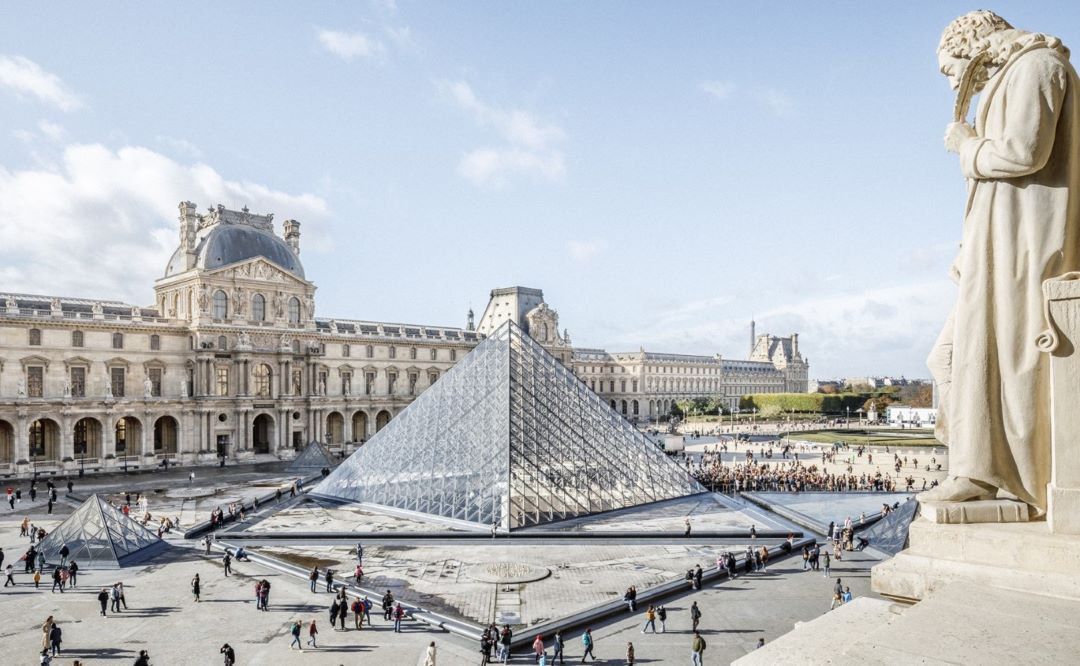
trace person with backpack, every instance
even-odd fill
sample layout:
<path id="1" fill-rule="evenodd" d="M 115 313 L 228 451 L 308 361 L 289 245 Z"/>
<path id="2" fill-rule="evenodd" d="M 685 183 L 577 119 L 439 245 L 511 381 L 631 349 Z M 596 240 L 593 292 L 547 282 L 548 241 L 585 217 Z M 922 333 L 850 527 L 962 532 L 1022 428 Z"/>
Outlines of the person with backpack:
<path id="1" fill-rule="evenodd" d="M 309 635 L 308 644 L 316 648 L 317 648 L 317 640 L 318 630 L 316 625 L 316 621 L 313 619 L 310 623 L 308 630 Z"/>
<path id="2" fill-rule="evenodd" d="M 659 633 L 666 633 L 666 623 L 667 613 L 666 609 L 662 604 L 656 608 L 656 617 L 660 622 L 661 629 Z"/>
<path id="3" fill-rule="evenodd" d="M 236 658 L 235 651 L 227 642 L 220 648 L 219 652 L 224 656 L 224 666 L 234 666 Z"/>
<path id="4" fill-rule="evenodd" d="M 564 654 L 565 644 L 561 634 L 561 630 L 557 630 L 553 639 L 553 653 L 551 663 L 554 664 L 555 660 L 558 659 L 560 665 L 565 663 L 564 660 Z"/>
<path id="5" fill-rule="evenodd" d="M 692 622 L 692 630 L 697 633 L 698 626 L 702 615 L 696 601 L 693 601 L 690 610 L 690 615 Z"/>
<path id="6" fill-rule="evenodd" d="M 290 628 L 290 633 L 292 636 L 292 641 L 289 645 L 291 650 L 294 643 L 298 649 L 302 651 L 301 638 L 301 622 L 298 620 L 294 620 Z"/>
<path id="7" fill-rule="evenodd" d="M 405 611 L 400 602 L 399 601 L 393 611 L 394 627 L 394 633 L 401 633 L 401 624 L 405 615 Z"/>
<path id="8" fill-rule="evenodd" d="M 691 647 L 692 649 L 692 666 L 703 666 L 703 654 L 706 648 L 706 642 L 704 639 L 695 629 L 693 636 Z"/>
<path id="9" fill-rule="evenodd" d="M 504 664 L 506 664 L 509 658 L 510 648 L 512 637 L 512 631 L 507 623 L 503 628 L 500 634 L 498 648 L 497 658 L 501 659 Z"/>
<path id="10" fill-rule="evenodd" d="M 362 623 L 364 611 L 364 603 L 359 599 L 354 599 L 351 604 L 351 609 L 354 615 L 354 623 L 355 629 L 360 630 L 362 629 Z"/>
<path id="11" fill-rule="evenodd" d="M 313 568 L 309 575 L 310 586 L 310 590 L 312 593 L 316 592 L 316 585 L 319 577 L 319 573 L 317 567 L 313 567 Z"/>

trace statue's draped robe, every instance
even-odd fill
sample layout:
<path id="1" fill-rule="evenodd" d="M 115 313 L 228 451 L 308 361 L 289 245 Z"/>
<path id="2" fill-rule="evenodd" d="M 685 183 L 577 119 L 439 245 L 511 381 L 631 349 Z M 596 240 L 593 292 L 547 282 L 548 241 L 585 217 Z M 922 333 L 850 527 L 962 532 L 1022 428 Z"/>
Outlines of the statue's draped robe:
<path id="1" fill-rule="evenodd" d="M 961 144 L 960 167 L 969 184 L 969 198 L 963 226 L 961 249 L 952 270 L 959 286 L 958 300 L 928 361 L 939 391 L 938 438 L 949 446 L 949 474 L 986 482 L 1045 512 L 1050 468 L 1049 375 L 1047 355 L 1039 351 L 1034 342 L 1044 328 L 1041 285 L 1044 280 L 1080 268 L 1080 86 L 1067 51 L 1056 39 L 1029 33 L 1018 40 L 1021 45 L 986 85 L 976 112 L 976 138 Z"/>

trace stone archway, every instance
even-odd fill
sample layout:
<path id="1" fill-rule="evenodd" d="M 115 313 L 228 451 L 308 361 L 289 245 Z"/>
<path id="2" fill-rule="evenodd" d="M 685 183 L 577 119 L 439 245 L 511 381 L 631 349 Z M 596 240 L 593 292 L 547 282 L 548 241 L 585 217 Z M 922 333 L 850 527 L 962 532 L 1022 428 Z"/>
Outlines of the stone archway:
<path id="1" fill-rule="evenodd" d="M 0 465 L 10 464 L 16 462 L 15 457 L 16 453 L 15 444 L 14 427 L 8 421 L 0 420 Z"/>
<path id="2" fill-rule="evenodd" d="M 252 443 L 254 454 L 266 454 L 271 453 L 272 444 L 275 434 L 275 423 L 273 417 L 268 414 L 263 413 L 256 416 L 252 423 Z"/>
<path id="3" fill-rule="evenodd" d="M 328 413 L 326 421 L 326 433 L 329 443 L 335 445 L 343 443 L 344 439 L 344 419 L 341 413 L 335 411 Z"/>
<path id="4" fill-rule="evenodd" d="M 368 415 L 363 411 L 356 411 L 352 417 L 352 429 L 353 441 L 365 441 L 368 433 Z"/>
<path id="5" fill-rule="evenodd" d="M 72 433 L 73 447 L 73 452 L 76 460 L 91 458 L 100 458 L 102 454 L 102 425 L 96 418 L 84 417 L 74 424 Z"/>
<path id="6" fill-rule="evenodd" d="M 41 418 L 32 422 L 29 428 L 29 453 L 31 461 L 42 462 L 59 462 L 60 446 L 60 429 L 57 423 L 49 418 Z"/>
<path id="7" fill-rule="evenodd" d="M 381 410 L 376 417 L 376 432 L 380 431 L 384 427 L 387 425 L 391 418 L 390 412 L 386 410 Z"/>
<path id="8" fill-rule="evenodd" d="M 154 445 L 153 450 L 155 454 L 162 455 L 174 455 L 178 453 L 179 449 L 179 426 L 177 421 L 174 417 L 166 415 L 158 418 L 154 424 L 153 443 Z"/>
<path id="9" fill-rule="evenodd" d="M 132 416 L 124 416 L 118 420 L 115 426 L 115 456 L 128 456 L 139 455 L 142 437 L 142 424 L 138 419 Z"/>

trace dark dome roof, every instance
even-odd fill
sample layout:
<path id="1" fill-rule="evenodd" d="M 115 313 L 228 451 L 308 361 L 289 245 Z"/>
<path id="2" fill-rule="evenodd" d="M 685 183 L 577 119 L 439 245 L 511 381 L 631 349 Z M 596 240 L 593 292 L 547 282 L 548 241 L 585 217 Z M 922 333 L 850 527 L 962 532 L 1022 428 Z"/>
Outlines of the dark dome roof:
<path id="1" fill-rule="evenodd" d="M 250 226 L 234 224 L 221 224 L 214 227 L 199 243 L 196 249 L 196 267 L 207 270 L 212 270 L 258 257 L 262 257 L 280 266 L 300 279 L 304 279 L 304 270 L 299 258 L 285 241 L 272 234 Z M 171 259 L 165 274 L 169 276 L 183 271 L 179 248 Z"/>

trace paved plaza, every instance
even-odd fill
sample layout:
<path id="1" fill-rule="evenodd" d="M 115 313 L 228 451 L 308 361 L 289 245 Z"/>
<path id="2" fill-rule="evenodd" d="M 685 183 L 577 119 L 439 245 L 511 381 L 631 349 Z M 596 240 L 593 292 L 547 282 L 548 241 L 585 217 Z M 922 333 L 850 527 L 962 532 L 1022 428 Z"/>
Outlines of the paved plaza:
<path id="1" fill-rule="evenodd" d="M 306 580 L 258 564 L 233 562 L 233 575 L 225 578 L 219 552 L 204 557 L 201 547 L 174 534 L 166 536 L 172 547 L 149 565 L 115 571 L 81 571 L 78 588 L 52 593 L 46 577 L 35 591 L 30 575 L 15 573 L 16 587 L 0 590 L 0 646 L 16 665 L 37 663 L 41 622 L 51 614 L 64 630 L 63 652 L 54 664 L 132 663 L 140 649 L 148 649 L 155 664 L 211 664 L 219 662 L 218 650 L 226 641 L 237 650 L 239 664 L 416 664 L 430 641 L 437 641 L 440 664 L 479 664 L 476 642 L 411 620 L 398 635 L 376 610 L 374 627 L 343 632 L 330 629 L 327 612 L 332 596 L 324 592 L 310 593 Z M 629 545 L 588 540 L 579 545 L 383 546 L 375 539 L 366 544 L 365 565 L 373 587 L 387 587 L 406 600 L 456 612 L 475 621 L 496 617 L 534 623 L 617 598 L 632 583 L 641 589 L 676 578 L 697 561 L 708 568 L 719 550 L 740 544 Z M 706 663 L 727 663 L 751 650 L 760 636 L 770 640 L 828 610 L 834 580 L 802 569 L 801 557 L 772 563 L 767 572 L 748 574 L 665 600 L 669 613 L 667 634 L 641 636 L 642 612 L 618 614 L 593 628 L 600 663 L 619 663 L 628 640 L 634 642 L 639 663 L 681 663 L 689 660 L 689 604 L 696 600 L 703 612 L 703 633 L 709 643 Z M 152 493 L 151 512 L 181 513 L 189 524 L 215 503 L 266 493 L 268 487 L 289 481 L 279 468 L 197 468 L 195 481 L 189 483 L 186 469 L 159 476 L 98 477 L 76 480 L 75 493 L 101 492 L 115 498 L 127 491 Z M 753 506 L 744 508 L 716 496 L 708 495 L 598 517 L 597 521 L 609 531 L 678 529 L 686 514 L 694 517 L 695 530 L 782 526 L 786 523 Z M 269 506 L 240 529 L 276 531 L 291 523 L 295 528 L 324 531 L 381 530 L 388 536 L 417 528 L 416 521 L 356 508 L 327 508 L 306 501 L 275 515 Z M 470 578 L 470 571 L 500 561 L 522 562 L 550 570 L 549 585 L 536 585 L 533 593 L 500 595 L 499 586 Z M 23 516 L 50 531 L 74 508 L 61 500 L 50 517 L 41 502 L 0 513 L 0 541 L 8 562 L 16 560 L 29 544 L 17 531 Z M 856 597 L 869 595 L 869 567 L 875 562 L 868 554 L 854 553 L 832 567 Z M 258 548 L 298 554 L 324 562 L 339 562 L 343 575 L 351 572 L 352 552 L 342 545 L 300 547 L 291 545 Z M 290 652 L 288 628 L 293 619 L 307 623 L 314 618 L 320 628 L 319 648 Z M 96 596 L 101 587 L 123 580 L 129 610 L 101 617 Z M 271 581 L 269 612 L 257 612 L 252 591 L 255 580 Z M 581 654 L 579 633 L 567 634 L 567 654 L 575 662 Z M 181 489 L 204 498 L 197 510 L 174 498 Z M 197 572 L 202 580 L 202 601 L 195 604 L 189 583 Z M 531 657 L 521 653 L 513 661 L 531 663 Z M 568 533 L 550 528 L 553 537 Z M 584 527 L 571 524 L 569 534 Z"/>

